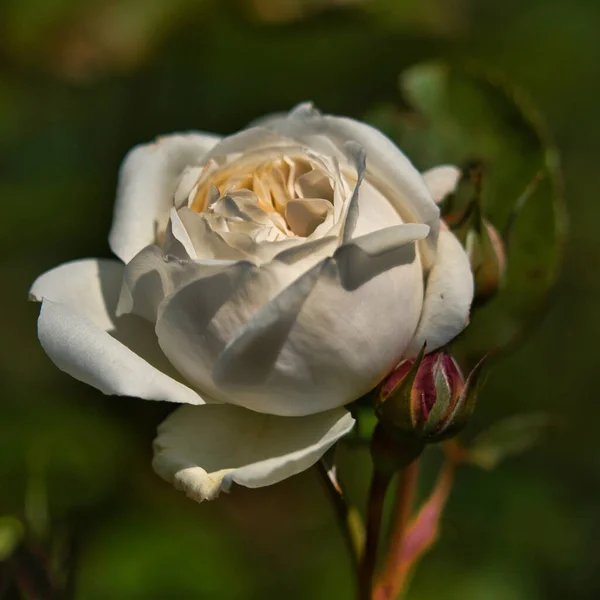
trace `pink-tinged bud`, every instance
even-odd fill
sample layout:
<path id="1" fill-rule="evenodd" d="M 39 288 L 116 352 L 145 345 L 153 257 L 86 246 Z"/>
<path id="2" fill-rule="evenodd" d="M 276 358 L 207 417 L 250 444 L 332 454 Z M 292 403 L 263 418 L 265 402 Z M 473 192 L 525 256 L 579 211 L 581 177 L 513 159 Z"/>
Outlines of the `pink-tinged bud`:
<path id="1" fill-rule="evenodd" d="M 469 258 L 474 278 L 475 290 L 475 302 L 481 304 L 485 302 L 499 290 L 503 284 L 506 267 L 506 255 L 502 239 L 492 224 L 484 217 L 482 204 L 483 166 L 479 163 L 474 163 L 460 181 L 456 194 L 461 195 L 468 194 L 470 197 L 467 203 L 458 201 L 458 206 L 453 209 L 452 203 L 446 206 L 443 217 L 445 223 L 462 243 Z"/>
<path id="2" fill-rule="evenodd" d="M 448 352 L 439 351 L 424 355 L 424 348 L 416 358 L 403 361 L 388 376 L 377 389 L 375 402 L 377 414 L 382 425 L 396 435 L 431 442 L 440 440 L 456 433 L 462 426 L 472 411 L 474 404 L 473 390 L 478 386 L 473 384 L 473 379 L 478 377 L 480 370 L 479 365 L 469 377 L 466 383 L 456 362 Z"/>
<path id="3" fill-rule="evenodd" d="M 506 268 L 506 259 L 503 242 L 496 230 L 487 220 L 482 219 L 479 226 L 468 230 L 464 237 L 465 248 L 470 261 L 474 277 L 476 298 L 480 301 L 485 300 L 497 292 L 503 282 Z"/>

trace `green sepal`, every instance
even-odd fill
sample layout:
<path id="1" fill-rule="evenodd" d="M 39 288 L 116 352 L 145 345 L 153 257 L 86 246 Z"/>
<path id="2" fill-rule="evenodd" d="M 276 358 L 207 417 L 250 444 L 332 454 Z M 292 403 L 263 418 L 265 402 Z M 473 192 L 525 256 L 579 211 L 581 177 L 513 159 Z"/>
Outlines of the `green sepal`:
<path id="1" fill-rule="evenodd" d="M 485 382 L 485 377 L 483 377 L 483 368 L 491 354 L 487 354 L 480 360 L 468 376 L 461 394 L 452 412 L 448 417 L 445 424 L 436 435 L 436 441 L 440 441 L 454 436 L 462 430 L 466 425 L 474 411 L 477 401 L 478 396 Z"/>

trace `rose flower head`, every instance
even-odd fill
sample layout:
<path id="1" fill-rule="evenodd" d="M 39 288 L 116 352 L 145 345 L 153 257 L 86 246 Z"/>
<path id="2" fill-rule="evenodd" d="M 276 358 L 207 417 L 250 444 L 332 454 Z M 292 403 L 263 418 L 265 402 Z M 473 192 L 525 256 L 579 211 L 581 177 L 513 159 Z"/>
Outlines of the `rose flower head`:
<path id="1" fill-rule="evenodd" d="M 468 256 L 454 234 L 440 226 L 440 214 L 426 180 L 437 180 L 435 195 L 446 193 L 434 170 L 423 176 L 388 138 L 369 125 L 347 118 L 324 115 L 309 104 L 302 104 L 286 115 L 276 115 L 227 138 L 200 132 L 169 135 L 131 149 L 121 169 L 109 244 L 117 259 L 79 260 L 58 266 L 37 278 L 29 295 L 41 304 L 37 331 L 44 350 L 60 369 L 108 394 L 172 402 L 179 407 L 159 426 L 152 463 L 157 473 L 196 500 L 212 499 L 235 483 L 249 487 L 268 486 L 310 467 L 340 438 L 351 430 L 355 421 L 345 406 L 374 388 L 402 359 L 416 354 L 425 341 L 432 350 L 443 346 L 467 325 L 473 294 L 473 279 Z"/>

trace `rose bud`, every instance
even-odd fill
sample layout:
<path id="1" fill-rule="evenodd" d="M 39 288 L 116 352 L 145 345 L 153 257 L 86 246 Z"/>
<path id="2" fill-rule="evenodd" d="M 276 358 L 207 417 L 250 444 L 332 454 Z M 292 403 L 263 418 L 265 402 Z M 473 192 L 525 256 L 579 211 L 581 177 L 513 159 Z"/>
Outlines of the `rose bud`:
<path id="1" fill-rule="evenodd" d="M 475 287 L 475 296 L 478 302 L 484 301 L 497 292 L 503 282 L 506 266 L 506 260 L 503 242 L 496 229 L 486 219 L 481 219 L 480 223 L 468 230 L 465 236 L 465 248 L 470 261 L 474 277 Z"/>
<path id="2" fill-rule="evenodd" d="M 456 362 L 448 352 L 438 351 L 424 355 L 424 348 L 416 358 L 405 360 L 399 364 L 377 389 L 375 402 L 377 414 L 383 426 L 396 435 L 431 442 L 439 441 L 457 433 L 464 425 L 472 412 L 482 363 L 477 366 L 465 382 Z"/>

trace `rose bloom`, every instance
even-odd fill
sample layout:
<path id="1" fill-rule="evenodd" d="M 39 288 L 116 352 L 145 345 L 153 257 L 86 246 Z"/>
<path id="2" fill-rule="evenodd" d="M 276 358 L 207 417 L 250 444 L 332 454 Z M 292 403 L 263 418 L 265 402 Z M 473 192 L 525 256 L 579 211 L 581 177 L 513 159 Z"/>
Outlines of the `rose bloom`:
<path id="1" fill-rule="evenodd" d="M 250 487 L 270 485 L 310 467 L 355 424 L 345 406 L 373 388 L 403 359 L 415 356 L 426 340 L 428 351 L 446 344 L 466 326 L 473 293 L 473 280 L 467 256 L 457 239 L 441 224 L 437 202 L 455 187 L 459 172 L 451 166 L 439 167 L 421 175 L 390 139 L 368 125 L 346 118 L 323 115 L 307 103 L 284 116 L 276 115 L 227 138 L 198 132 L 170 135 L 134 148 L 123 161 L 109 244 L 118 260 L 85 259 L 63 264 L 37 278 L 29 294 L 42 303 L 37 331 L 44 350 L 61 370 L 105 393 L 174 402 L 181 405 L 160 425 L 154 445 L 154 470 L 196 500 L 212 499 L 235 483 Z"/>

